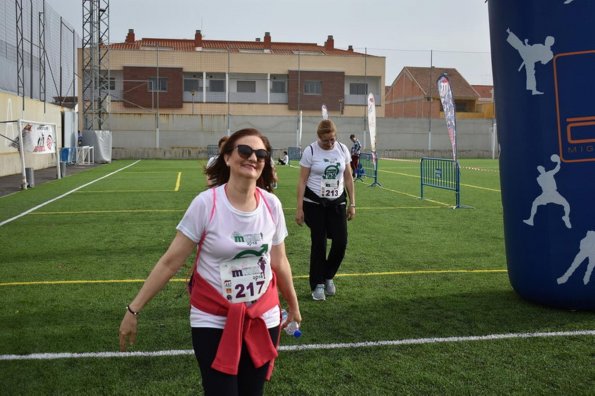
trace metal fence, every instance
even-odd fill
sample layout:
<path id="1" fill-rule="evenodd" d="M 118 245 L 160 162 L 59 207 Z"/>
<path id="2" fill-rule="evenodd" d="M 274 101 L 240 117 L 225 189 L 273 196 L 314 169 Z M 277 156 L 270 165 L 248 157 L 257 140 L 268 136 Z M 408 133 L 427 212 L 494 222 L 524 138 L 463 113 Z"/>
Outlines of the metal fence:
<path id="1" fill-rule="evenodd" d="M 460 208 L 460 167 L 459 162 L 455 160 L 440 158 L 433 158 L 423 157 L 420 162 L 420 179 L 421 199 L 424 199 L 424 186 L 428 186 L 448 190 L 454 191 L 456 199 L 456 208 Z"/>
<path id="2" fill-rule="evenodd" d="M 81 40 L 74 28 L 67 23 L 43 0 L 5 0 L 0 3 L 0 72 L 0 90 L 47 102 L 59 101 L 58 97 L 76 96 L 76 48 L 81 46 Z"/>

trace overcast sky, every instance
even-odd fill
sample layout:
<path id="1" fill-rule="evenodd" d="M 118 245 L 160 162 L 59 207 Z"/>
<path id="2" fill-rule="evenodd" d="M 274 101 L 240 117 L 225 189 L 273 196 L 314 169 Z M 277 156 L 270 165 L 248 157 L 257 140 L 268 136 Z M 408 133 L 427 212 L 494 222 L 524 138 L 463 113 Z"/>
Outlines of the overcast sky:
<path id="1" fill-rule="evenodd" d="M 201 30 L 205 39 L 251 41 L 258 37 L 263 38 L 265 32 L 270 32 L 273 41 L 317 43 L 322 46 L 329 35 L 333 35 L 336 48 L 346 49 L 350 44 L 357 51 L 386 57 L 386 84 L 390 85 L 404 66 L 456 67 L 471 84 L 492 84 L 488 18 L 488 7 L 484 0 L 364 0 L 209 0 L 110 0 L 110 42 L 123 42 L 129 29 L 135 29 L 136 38 L 168 38 L 193 39 L 195 30 Z M 82 35 L 82 0 L 45 0 L 49 5 L 60 14 Z"/>

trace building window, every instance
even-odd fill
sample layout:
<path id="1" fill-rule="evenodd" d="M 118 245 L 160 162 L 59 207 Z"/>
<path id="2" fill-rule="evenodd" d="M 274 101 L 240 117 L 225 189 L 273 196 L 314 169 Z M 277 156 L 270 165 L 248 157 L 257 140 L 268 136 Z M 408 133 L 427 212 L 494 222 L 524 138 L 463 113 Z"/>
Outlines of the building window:
<path id="1" fill-rule="evenodd" d="M 237 92 L 248 93 L 255 93 L 256 91 L 256 81 L 237 81 Z"/>
<path id="2" fill-rule="evenodd" d="M 187 79 L 184 79 L 184 91 L 189 92 L 195 92 L 200 91 L 202 87 L 201 80 L 199 79 L 194 78 L 190 79 L 191 78 Z"/>
<path id="3" fill-rule="evenodd" d="M 273 80 L 271 83 L 271 93 L 280 93 L 282 94 L 287 92 L 286 85 L 286 81 Z"/>
<path id="4" fill-rule="evenodd" d="M 167 78 L 163 78 L 151 77 L 148 80 L 148 91 L 151 92 L 167 92 Z"/>
<path id="5" fill-rule="evenodd" d="M 349 94 L 352 95 L 367 95 L 368 91 L 368 87 L 367 83 L 350 83 L 349 90 Z"/>
<path id="6" fill-rule="evenodd" d="M 209 92 L 225 92 L 225 80 L 215 80 L 211 79 L 213 80 L 209 80 Z"/>
<path id="7" fill-rule="evenodd" d="M 107 72 L 101 72 L 100 76 L 98 81 L 95 81 L 94 86 L 96 89 L 99 87 L 103 90 L 115 90 L 116 88 L 116 81 L 115 77 L 109 77 L 109 80 Z"/>
<path id="8" fill-rule="evenodd" d="M 320 81 L 305 81 L 304 86 L 304 94 L 309 95 L 321 95 L 322 89 L 322 82 Z"/>
<path id="9" fill-rule="evenodd" d="M 261 54 L 265 53 L 265 50 L 263 49 L 238 49 L 239 53 L 254 54 Z"/>

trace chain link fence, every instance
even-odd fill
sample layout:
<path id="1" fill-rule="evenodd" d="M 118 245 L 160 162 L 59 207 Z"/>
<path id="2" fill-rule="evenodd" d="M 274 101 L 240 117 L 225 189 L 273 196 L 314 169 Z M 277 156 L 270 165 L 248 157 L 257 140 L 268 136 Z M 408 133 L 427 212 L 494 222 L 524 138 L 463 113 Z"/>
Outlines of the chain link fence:
<path id="1" fill-rule="evenodd" d="M 0 3 L 0 72 L 0 90 L 18 94 L 30 98 L 50 102 L 61 102 L 60 97 L 76 96 L 76 48 L 81 46 L 81 40 L 74 27 L 69 24 L 43 0 L 5 0 Z"/>

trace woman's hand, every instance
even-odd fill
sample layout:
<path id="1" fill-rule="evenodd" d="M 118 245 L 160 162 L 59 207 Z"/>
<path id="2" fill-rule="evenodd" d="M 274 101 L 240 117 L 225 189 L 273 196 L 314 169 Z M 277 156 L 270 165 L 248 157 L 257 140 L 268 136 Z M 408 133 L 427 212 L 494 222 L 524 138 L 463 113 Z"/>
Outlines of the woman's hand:
<path id="1" fill-rule="evenodd" d="M 301 226 L 304 224 L 304 213 L 303 209 L 299 208 L 297 208 L 296 211 L 295 220 L 298 225 Z"/>
<path id="2" fill-rule="evenodd" d="M 355 206 L 348 206 L 347 211 L 347 219 L 348 221 L 353 219 L 355 215 Z"/>
<path id="3" fill-rule="evenodd" d="M 153 269 L 138 293 L 131 303 L 132 307 L 127 309 L 119 329 L 119 343 L 120 351 L 125 352 L 128 344 L 131 345 L 135 344 L 137 331 L 137 317 L 129 309 L 136 310 L 137 313 L 153 298 L 182 267 L 187 257 L 193 252 L 196 247 L 196 243 L 191 240 L 178 230 L 168 249 L 159 260 Z"/>
<path id="4" fill-rule="evenodd" d="M 307 181 L 309 177 L 310 173 L 310 169 L 300 165 L 300 173 L 298 181 L 297 190 L 297 205 L 295 219 L 296 223 L 301 226 L 305 223 L 304 219 L 303 202 Z"/>
<path id="5" fill-rule="evenodd" d="M 127 348 L 127 344 L 134 345 L 136 341 L 137 329 L 137 317 L 129 312 L 127 311 L 121 323 L 119 330 L 119 342 L 120 352 L 125 352 Z"/>
<path id="6" fill-rule="evenodd" d="M 289 309 L 287 318 L 285 322 L 281 324 L 281 329 L 285 329 L 289 323 L 294 322 L 298 323 L 298 325 L 301 325 L 302 319 L 299 309 L 292 309 L 294 310 Z"/>

